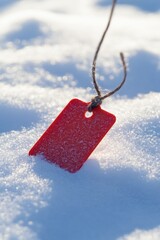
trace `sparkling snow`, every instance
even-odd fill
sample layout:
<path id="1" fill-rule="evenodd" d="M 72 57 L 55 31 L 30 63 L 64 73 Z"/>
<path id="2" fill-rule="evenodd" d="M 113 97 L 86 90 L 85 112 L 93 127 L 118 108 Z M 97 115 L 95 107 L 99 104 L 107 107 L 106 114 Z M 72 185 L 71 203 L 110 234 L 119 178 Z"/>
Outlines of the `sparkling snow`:
<path id="1" fill-rule="evenodd" d="M 112 89 L 121 81 L 122 73 L 119 56 L 119 52 L 123 51 L 126 57 L 128 66 L 128 75 L 126 84 L 116 95 L 104 101 L 102 108 L 116 115 L 117 122 L 100 144 L 80 171 L 75 174 L 69 173 L 45 161 L 39 157 L 29 157 L 28 152 L 35 142 L 63 108 L 72 98 L 78 98 L 84 101 L 89 101 L 94 95 L 90 72 L 93 55 L 99 39 L 106 24 L 111 1 L 105 0 L 84 0 L 80 1 L 70 0 L 40 0 L 10 0 L 6 1 L 0 0 L 0 113 L 0 240 L 89 240 L 160 240 L 160 234 L 160 133 L 160 32 L 160 5 L 157 0 L 152 1 L 151 5 L 144 0 L 138 1 L 119 1 L 109 32 L 106 38 L 98 59 L 97 77 L 104 92 L 108 89 Z"/>

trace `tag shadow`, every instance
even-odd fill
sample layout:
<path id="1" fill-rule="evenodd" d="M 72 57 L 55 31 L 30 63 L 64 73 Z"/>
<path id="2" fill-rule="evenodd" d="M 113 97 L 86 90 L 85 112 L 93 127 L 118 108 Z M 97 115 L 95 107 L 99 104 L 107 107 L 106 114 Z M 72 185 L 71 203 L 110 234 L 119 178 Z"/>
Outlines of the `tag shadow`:
<path id="1" fill-rule="evenodd" d="M 32 220 L 39 225 L 38 233 L 41 239 L 46 240 L 50 239 L 67 240 L 77 239 L 75 240 L 86 240 L 90 239 L 95 240 L 102 240 L 107 239 L 114 240 L 137 229 L 150 229 L 156 227 L 160 221 L 160 214 L 159 216 L 160 204 L 159 202 L 160 194 L 159 188 L 160 180 L 149 180 L 145 177 L 143 177 L 141 172 L 136 172 L 131 169 L 123 169 L 119 170 L 115 169 L 109 169 L 105 170 L 100 167 L 97 161 L 89 160 L 87 162 L 81 170 L 75 174 L 68 173 L 62 169 L 37 158 L 34 170 L 36 174 L 43 178 L 50 179 L 52 191 L 50 196 L 45 196 L 48 202 L 48 206 L 32 216 Z"/>

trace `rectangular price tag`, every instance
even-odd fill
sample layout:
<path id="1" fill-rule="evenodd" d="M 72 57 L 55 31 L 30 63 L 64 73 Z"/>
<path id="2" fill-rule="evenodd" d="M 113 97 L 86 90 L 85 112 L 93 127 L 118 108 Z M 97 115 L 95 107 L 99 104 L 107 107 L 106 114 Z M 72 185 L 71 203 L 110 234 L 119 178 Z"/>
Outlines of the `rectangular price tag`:
<path id="1" fill-rule="evenodd" d="M 55 120 L 43 134 L 40 138 L 31 149 L 28 154 L 34 156 L 38 154 L 42 154 L 45 158 L 47 160 L 58 165 L 62 168 L 67 170 L 73 173 L 79 170 L 102 139 L 116 121 L 116 117 L 110 113 L 107 112 L 101 109 L 100 105 L 94 109 L 93 108 L 92 116 L 88 117 L 86 115 L 88 103 L 82 101 L 77 99 L 72 99 Z"/>

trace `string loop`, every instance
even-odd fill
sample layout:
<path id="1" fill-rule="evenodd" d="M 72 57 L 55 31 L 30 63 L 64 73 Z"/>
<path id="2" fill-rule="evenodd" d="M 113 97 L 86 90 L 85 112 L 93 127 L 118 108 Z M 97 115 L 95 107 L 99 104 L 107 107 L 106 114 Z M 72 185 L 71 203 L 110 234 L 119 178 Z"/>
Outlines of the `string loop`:
<path id="1" fill-rule="evenodd" d="M 101 97 L 99 96 L 94 97 L 91 101 L 91 102 L 88 106 L 88 111 L 91 112 L 92 112 L 93 109 L 98 106 L 101 105 L 102 101 Z"/>

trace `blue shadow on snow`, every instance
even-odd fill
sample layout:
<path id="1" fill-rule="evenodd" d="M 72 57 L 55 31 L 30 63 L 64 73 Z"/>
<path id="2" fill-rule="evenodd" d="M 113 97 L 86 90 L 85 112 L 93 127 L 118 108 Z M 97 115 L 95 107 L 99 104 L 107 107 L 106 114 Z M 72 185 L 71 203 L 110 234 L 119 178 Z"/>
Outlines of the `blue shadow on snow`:
<path id="1" fill-rule="evenodd" d="M 158 61 L 157 57 L 149 53 L 145 52 L 141 51 L 143 52 L 140 52 L 135 56 L 130 59 L 129 60 L 129 69 L 126 83 L 124 85 L 120 91 L 119 92 L 120 95 L 127 95 L 127 97 L 131 98 L 135 97 L 139 94 L 145 94 L 151 92 L 160 92 L 160 82 L 159 77 L 160 71 L 158 68 Z"/>
<path id="2" fill-rule="evenodd" d="M 51 181 L 52 192 L 51 196 L 46 196 L 46 198 L 51 197 L 46 208 L 42 209 L 37 213 L 31 216 L 31 220 L 38 226 L 38 232 L 40 239 L 46 240 L 50 239 L 67 240 L 86 240 L 90 239 L 95 240 L 103 240 L 105 239 L 114 240 L 121 236 L 130 233 L 138 228 L 147 230 L 155 227 L 159 225 L 160 219 L 159 210 L 160 212 L 160 195 L 159 186 L 160 182 L 157 180 L 148 180 L 139 173 L 129 169 L 123 169 L 119 170 L 113 169 L 109 169 L 105 171 L 101 169 L 96 161 L 89 160 L 79 172 L 75 174 L 71 174 L 42 160 L 37 157 L 34 171 L 38 176 Z"/>
<path id="3" fill-rule="evenodd" d="M 155 12 L 160 10 L 160 2 L 157 0 L 148 1 L 144 0 L 122 0 L 118 1 L 118 4 L 122 4 L 129 5 L 139 8 L 142 10 L 149 12 Z M 111 1 L 109 0 L 98 0 L 98 5 L 103 6 L 101 7 L 109 6 L 111 5 Z"/>
<path id="4" fill-rule="evenodd" d="M 45 35 L 42 31 L 40 27 L 40 23 L 34 20 L 30 20 L 22 24 L 18 30 L 11 32 L 5 36 L 5 41 L 11 41 L 13 42 L 18 40 L 21 41 L 27 41 L 32 40 L 39 37 L 43 37 Z"/>
<path id="5" fill-rule="evenodd" d="M 0 11 L 1 11 L 10 6 L 11 6 L 17 2 L 17 0 L 0 0 Z"/>
<path id="6" fill-rule="evenodd" d="M 39 120 L 39 118 L 38 114 L 34 111 L 31 110 L 23 109 L 0 102 L 0 113 L 1 111 L 0 118 L 0 133 L 3 133 L 11 131 L 18 131 L 22 129 L 23 127 L 27 128 L 33 126 L 31 125 Z"/>

